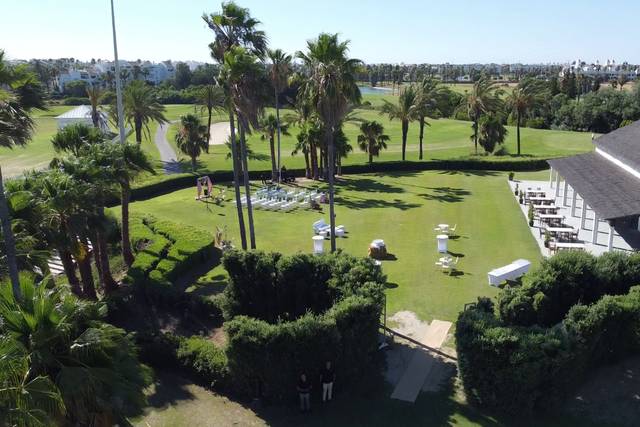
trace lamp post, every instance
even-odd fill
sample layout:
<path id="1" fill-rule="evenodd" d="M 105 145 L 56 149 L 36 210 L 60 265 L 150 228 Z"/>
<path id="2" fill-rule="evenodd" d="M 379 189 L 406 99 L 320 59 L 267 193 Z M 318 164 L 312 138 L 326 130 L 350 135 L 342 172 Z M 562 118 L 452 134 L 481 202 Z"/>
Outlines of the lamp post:
<path id="1" fill-rule="evenodd" d="M 121 145 L 125 143 L 124 114 L 123 108 L 122 91 L 120 77 L 120 69 L 118 57 L 116 33 L 115 22 L 114 7 L 113 0 L 111 0 L 111 9 L 112 25 L 113 41 L 115 65 L 116 98 L 117 106 L 118 122 L 120 141 Z"/>

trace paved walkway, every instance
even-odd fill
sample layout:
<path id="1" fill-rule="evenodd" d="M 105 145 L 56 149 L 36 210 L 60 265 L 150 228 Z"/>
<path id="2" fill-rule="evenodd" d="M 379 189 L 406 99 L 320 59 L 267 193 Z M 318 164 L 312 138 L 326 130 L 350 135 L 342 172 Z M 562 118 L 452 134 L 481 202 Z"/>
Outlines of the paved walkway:
<path id="1" fill-rule="evenodd" d="M 441 381 L 442 377 L 442 370 L 440 367 L 434 370 L 434 366 L 439 366 L 440 358 L 435 354 L 429 351 L 422 349 L 417 349 L 409 365 L 400 379 L 393 392 L 391 398 L 414 403 L 421 390 L 431 390 L 437 388 L 437 383 Z M 452 325 L 451 322 L 437 320 L 433 320 L 425 332 L 425 334 L 417 340 L 428 346 L 437 349 L 442 346 Z M 434 376 L 433 381 L 429 381 L 429 377 L 433 370 Z"/>
<path id="2" fill-rule="evenodd" d="M 173 174 L 182 172 L 180 164 L 177 159 L 177 156 L 173 148 L 167 140 L 167 133 L 170 123 L 162 123 L 157 128 L 155 136 L 155 144 L 159 152 L 165 174 Z"/>

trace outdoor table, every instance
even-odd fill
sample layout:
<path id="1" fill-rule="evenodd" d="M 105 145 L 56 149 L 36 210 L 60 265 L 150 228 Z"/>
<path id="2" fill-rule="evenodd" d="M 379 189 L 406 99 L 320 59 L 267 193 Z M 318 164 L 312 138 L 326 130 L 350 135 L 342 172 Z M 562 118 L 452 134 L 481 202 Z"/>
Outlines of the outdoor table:
<path id="1" fill-rule="evenodd" d="M 449 226 L 448 224 L 438 224 L 438 228 L 439 228 L 443 231 L 444 231 L 448 230 Z"/>
<path id="2" fill-rule="evenodd" d="M 559 208 L 560 207 L 558 207 L 554 205 L 538 205 L 534 204 L 533 207 L 535 211 L 538 211 L 544 214 L 550 213 L 555 214 Z"/>
<path id="3" fill-rule="evenodd" d="M 585 250 L 585 246 L 583 243 L 561 242 L 556 242 L 555 245 L 555 249 L 556 251 L 563 250 Z"/>
<path id="4" fill-rule="evenodd" d="M 452 257 L 448 256 L 443 257 L 439 258 L 439 262 L 445 264 L 447 264 L 453 261 Z"/>
<path id="5" fill-rule="evenodd" d="M 555 202 L 555 198 L 551 197 L 530 197 L 529 200 L 530 201 L 534 203 L 539 202 L 538 204 L 543 205 L 549 204 L 549 205 L 554 203 Z"/>
<path id="6" fill-rule="evenodd" d="M 534 197 L 544 197 L 546 196 L 546 192 L 543 190 L 539 190 L 527 189 L 525 193 L 529 198 Z"/>
<path id="7" fill-rule="evenodd" d="M 443 234 L 435 236 L 437 237 L 437 244 L 438 252 L 441 253 L 446 253 L 448 250 L 447 245 L 448 247 L 448 235 L 444 234 Z"/>
<path id="8" fill-rule="evenodd" d="M 564 216 L 560 214 L 543 214 L 539 215 L 540 222 L 545 223 L 551 224 L 554 223 L 560 223 L 564 218 Z"/>

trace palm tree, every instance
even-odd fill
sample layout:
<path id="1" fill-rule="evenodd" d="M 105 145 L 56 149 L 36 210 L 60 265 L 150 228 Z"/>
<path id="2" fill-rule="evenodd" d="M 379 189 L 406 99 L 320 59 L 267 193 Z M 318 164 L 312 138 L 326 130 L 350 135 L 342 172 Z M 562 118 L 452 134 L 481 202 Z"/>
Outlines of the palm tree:
<path id="1" fill-rule="evenodd" d="M 313 106 L 324 127 L 324 138 L 328 152 L 328 166 L 331 250 L 336 251 L 335 232 L 334 193 L 334 168 L 335 164 L 334 149 L 334 136 L 339 125 L 348 112 L 351 104 L 359 104 L 361 96 L 356 80 L 356 72 L 362 64 L 360 60 L 347 58 L 349 41 L 339 42 L 337 34 L 329 34 L 323 33 L 315 40 L 307 41 L 307 53 L 298 52 L 297 55 L 303 62 L 310 74 L 310 78 L 304 85 L 302 89 L 303 96 L 307 97 Z"/>
<path id="2" fill-rule="evenodd" d="M 3 339 L 0 344 L 3 356 L 0 360 L 0 409 L 6 402 L 10 410 L 8 415 L 22 425 L 19 420 L 32 414 L 38 416 L 25 425 L 50 425 L 57 424 L 82 425 L 128 425 L 127 412 L 140 409 L 145 404 L 144 387 L 150 383 L 149 369 L 138 362 L 135 345 L 131 337 L 123 330 L 104 322 L 105 306 L 100 303 L 79 300 L 60 285 L 50 289 L 44 282 L 36 286 L 32 281 L 23 280 L 20 285 L 25 298 L 18 300 L 4 288 L 0 288 L 0 322 L 3 326 Z"/>
<path id="3" fill-rule="evenodd" d="M 544 87 L 547 85 L 542 81 L 528 78 L 520 81 L 518 85 L 506 99 L 507 106 L 516 117 L 517 139 L 517 155 L 521 155 L 521 147 L 520 128 L 522 124 L 522 119 L 533 109 L 539 106 L 543 101 L 545 96 Z"/>
<path id="4" fill-rule="evenodd" d="M 144 172 L 155 174 L 154 166 L 139 145 L 114 143 L 110 142 L 92 148 L 88 155 L 94 163 L 98 165 L 110 173 L 109 180 L 117 182 L 120 187 L 121 211 L 121 243 L 122 255 L 126 265 L 130 267 L 134 261 L 134 257 L 129 236 L 129 206 L 131 191 L 131 183 L 135 177 Z"/>
<path id="5" fill-rule="evenodd" d="M 197 101 L 201 106 L 201 110 L 207 110 L 208 118 L 206 136 L 207 143 L 205 148 L 205 152 L 209 153 L 210 135 L 210 131 L 213 112 L 224 110 L 226 103 L 225 97 L 223 89 L 220 86 L 209 84 L 202 87 L 198 94 Z"/>
<path id="6" fill-rule="evenodd" d="M 419 122 L 419 159 L 423 160 L 423 147 L 424 127 L 429 124 L 425 119 L 429 116 L 433 116 L 437 111 L 438 105 L 446 93 L 447 89 L 436 80 L 432 78 L 425 77 L 418 85 L 417 89 L 418 93 L 417 98 L 417 114 Z"/>
<path id="7" fill-rule="evenodd" d="M 281 133 L 289 137 L 288 124 L 279 124 L 279 120 L 278 117 L 272 114 L 268 114 L 261 117 L 259 124 L 259 127 L 262 133 L 261 138 L 263 140 L 268 140 L 270 145 L 270 151 L 272 167 L 272 181 L 279 181 L 279 168 L 278 166 L 280 160 L 276 161 L 275 141 L 275 136 Z"/>
<path id="8" fill-rule="evenodd" d="M 88 96 L 91 107 L 91 116 L 92 122 L 94 127 L 99 128 L 100 126 L 100 114 L 98 108 L 103 92 L 98 85 L 89 85 L 86 89 L 87 96 Z"/>
<path id="9" fill-rule="evenodd" d="M 205 151 L 208 144 L 207 139 L 207 130 L 206 126 L 201 124 L 200 118 L 193 114 L 188 114 L 181 117 L 180 126 L 175 136 L 177 147 L 182 153 L 189 156 L 191 160 L 192 171 L 195 171 L 196 167 L 196 161 L 203 151 Z"/>
<path id="10" fill-rule="evenodd" d="M 161 124 L 168 121 L 164 115 L 165 108 L 157 99 L 152 88 L 143 81 L 134 81 L 125 88 L 123 95 L 124 113 L 126 121 L 134 127 L 136 141 L 139 145 L 142 141 L 142 134 L 144 130 L 148 138 L 150 138 L 150 133 L 148 125 L 151 120 Z"/>
<path id="11" fill-rule="evenodd" d="M 83 123 L 77 123 L 68 125 L 61 129 L 52 137 L 51 142 L 56 152 L 67 152 L 72 154 L 78 156 L 91 145 L 100 144 L 104 142 L 104 136 L 100 130 L 94 127 L 91 127 Z"/>
<path id="12" fill-rule="evenodd" d="M 291 73 L 291 63 L 292 57 L 284 52 L 280 49 L 268 50 L 267 55 L 271 62 L 271 66 L 269 74 L 275 93 L 276 120 L 277 128 L 277 180 L 279 184 L 281 180 L 281 151 L 280 147 L 281 143 L 280 139 L 281 135 L 280 109 L 279 102 L 280 95 L 286 86 L 289 74 Z"/>
<path id="13" fill-rule="evenodd" d="M 393 104 L 386 100 L 383 100 L 383 104 L 380 111 L 381 114 L 387 114 L 390 120 L 398 119 L 401 123 L 402 135 L 402 160 L 405 161 L 406 157 L 406 146 L 409 123 L 417 118 L 419 106 L 417 102 L 418 94 L 414 86 L 410 85 L 403 89 L 398 98 L 398 104 Z"/>
<path id="14" fill-rule="evenodd" d="M 240 7 L 233 1 L 223 2 L 221 12 L 212 13 L 208 15 L 203 13 L 202 18 L 209 27 L 215 33 L 215 40 L 209 46 L 212 57 L 221 65 L 224 61 L 224 56 L 227 51 L 235 46 L 241 46 L 250 50 L 260 58 L 264 57 L 267 47 L 267 40 L 265 32 L 255 29 L 262 22 L 251 17 L 249 9 Z"/>
<path id="15" fill-rule="evenodd" d="M 221 74 L 228 89 L 229 105 L 234 112 L 238 120 L 238 124 L 240 140 L 240 156 L 244 178 L 245 193 L 250 237 L 251 249 L 255 249 L 255 237 L 248 170 L 246 142 L 246 134 L 250 132 L 251 127 L 255 128 L 259 127 L 258 118 L 261 112 L 263 102 L 262 91 L 264 87 L 264 70 L 257 57 L 244 48 L 236 46 L 230 49 L 225 55 Z"/>
<path id="16" fill-rule="evenodd" d="M 32 109 L 44 109 L 43 90 L 35 75 L 26 71 L 25 67 L 12 68 L 4 61 L 4 51 L 0 49 L 0 147 L 12 148 L 16 146 L 22 146 L 28 143 L 32 136 L 34 128 L 33 121 L 29 114 Z M 11 220 L 5 196 L 1 167 L 0 169 L 0 224 L 3 234 L 9 275 L 15 295 L 19 298 L 20 292 L 14 235 L 11 228 Z"/>
<path id="17" fill-rule="evenodd" d="M 226 53 L 235 47 L 241 46 L 250 50 L 259 57 L 263 57 L 267 47 L 267 40 L 264 32 L 256 29 L 261 22 L 251 17 L 249 9 L 240 7 L 231 1 L 222 3 L 222 11 L 207 15 L 203 14 L 202 18 L 215 35 L 215 41 L 209 44 L 211 56 L 220 64 L 224 63 Z M 239 187 L 239 169 L 236 142 L 234 110 L 228 100 L 227 107 L 229 115 L 230 137 L 233 163 L 234 185 L 241 241 L 243 249 L 247 248 L 246 234 Z M 230 96 L 230 85 L 224 81 L 224 76 L 221 74 L 226 96 Z M 247 212 L 252 215 L 251 208 Z M 250 229 L 253 221 L 250 219 Z"/>
<path id="18" fill-rule="evenodd" d="M 360 127 L 360 133 L 357 138 L 360 149 L 368 154 L 369 158 L 369 163 L 373 164 L 373 156 L 378 157 L 381 150 L 387 148 L 387 143 L 390 139 L 388 135 L 384 134 L 384 129 L 383 125 L 376 121 L 364 121 Z"/>
<path id="19" fill-rule="evenodd" d="M 113 71 L 109 70 L 105 73 L 104 78 L 104 80 L 108 89 L 113 91 L 114 86 L 115 76 Z"/>
<path id="20" fill-rule="evenodd" d="M 502 104 L 500 96 L 504 92 L 498 87 L 498 83 L 491 81 L 487 76 L 482 76 L 479 80 L 474 83 L 471 91 L 465 94 L 458 109 L 464 108 L 472 122 L 474 147 L 476 156 L 478 153 L 478 131 L 479 121 L 483 114 L 499 111 Z"/>

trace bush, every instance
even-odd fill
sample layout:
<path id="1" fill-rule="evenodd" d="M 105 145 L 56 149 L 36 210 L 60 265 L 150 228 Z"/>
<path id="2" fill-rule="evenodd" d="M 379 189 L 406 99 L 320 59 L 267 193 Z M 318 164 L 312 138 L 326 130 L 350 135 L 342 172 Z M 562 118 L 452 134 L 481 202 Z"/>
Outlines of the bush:
<path id="1" fill-rule="evenodd" d="M 475 307 L 460 313 L 456 325 L 456 342 L 460 375 L 468 398 L 475 403 L 509 413 L 527 415 L 537 408 L 548 411 L 551 405 L 561 402 L 569 390 L 580 382 L 591 369 L 605 363 L 610 363 L 640 350 L 640 286 L 635 286 L 625 295 L 605 296 L 590 305 L 574 304 L 559 325 L 544 329 L 536 325 L 527 327 L 507 324 L 494 315 L 493 305 L 487 300 L 479 301 Z M 509 309 L 525 318 L 536 318 L 536 303 L 555 305 L 554 299 L 563 297 L 562 293 L 537 294 L 519 293 L 508 289 L 502 293 L 513 293 L 508 299 L 500 295 L 499 300 L 509 300 Z M 558 274 L 558 282 L 552 288 L 562 288 L 565 283 L 569 289 L 567 293 L 576 293 L 572 281 L 581 280 L 576 274 L 580 266 L 565 274 Z M 609 266 L 613 263 L 624 264 L 619 258 L 602 262 Z M 570 263 L 568 258 L 560 261 L 566 268 Z M 575 260 L 583 265 L 588 259 Z M 545 275 L 554 275 L 547 267 Z"/>
<path id="2" fill-rule="evenodd" d="M 548 128 L 548 126 L 545 121 L 545 119 L 540 117 L 535 117 L 537 118 L 532 118 L 527 120 L 526 123 L 526 127 L 530 128 L 539 129 L 544 129 Z"/>
<path id="3" fill-rule="evenodd" d="M 192 337 L 180 340 L 176 355 L 180 364 L 199 378 L 205 381 L 211 386 L 223 383 L 226 379 L 228 372 L 226 355 L 223 349 L 218 348 L 212 340 L 197 336 Z"/>
<path id="4" fill-rule="evenodd" d="M 82 97 L 68 97 L 63 100 L 63 105 L 70 106 L 87 105 L 90 103 L 89 102 L 88 98 Z"/>
<path id="5" fill-rule="evenodd" d="M 385 279 L 378 268 L 368 259 L 360 259 L 341 253 L 318 256 L 302 255 L 286 256 L 256 252 L 231 252 L 223 258 L 230 277 L 225 296 L 229 306 L 227 314 L 234 317 L 224 325 L 229 338 L 227 350 L 230 376 L 237 391 L 252 396 L 262 396 L 268 399 L 281 401 L 295 395 L 295 386 L 300 373 L 305 372 L 311 378 L 317 378 L 326 360 L 332 361 L 337 373 L 344 382 L 372 377 L 377 360 L 378 330 L 383 301 Z"/>

